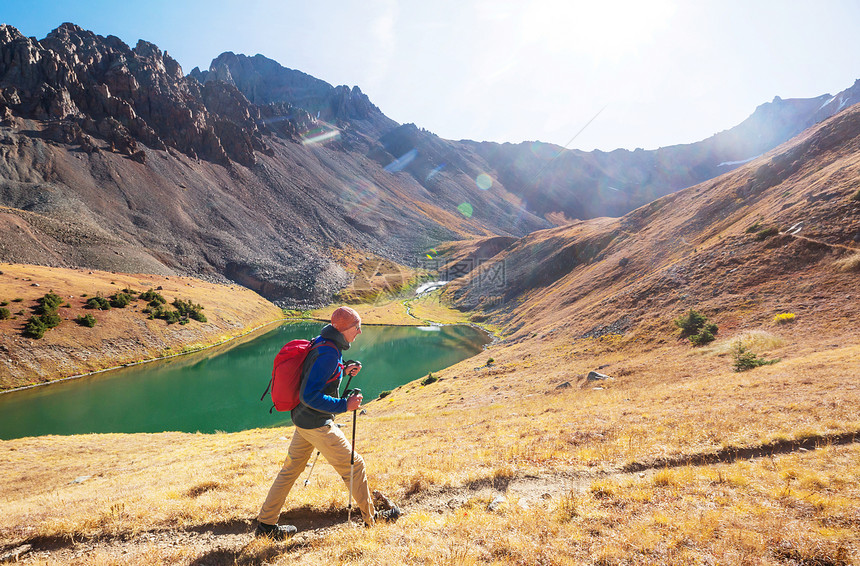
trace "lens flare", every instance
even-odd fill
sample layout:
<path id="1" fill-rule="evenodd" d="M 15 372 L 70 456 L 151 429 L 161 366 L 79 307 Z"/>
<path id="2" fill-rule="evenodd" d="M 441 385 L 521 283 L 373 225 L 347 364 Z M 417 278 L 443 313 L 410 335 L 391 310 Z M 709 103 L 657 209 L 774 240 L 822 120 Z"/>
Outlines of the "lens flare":
<path id="1" fill-rule="evenodd" d="M 428 174 L 425 179 L 425 182 L 430 180 L 434 177 L 441 171 L 443 170 L 446 165 L 444 163 L 431 170 Z"/>
<path id="2" fill-rule="evenodd" d="M 348 212 L 354 218 L 366 219 L 378 210 L 380 201 L 380 190 L 373 184 L 363 180 L 359 180 L 342 188 L 339 198 L 340 203 Z"/>
<path id="3" fill-rule="evenodd" d="M 406 167 L 414 160 L 418 153 L 417 149 L 412 149 L 385 167 L 384 166 L 384 170 L 388 172 L 395 172 L 403 170 Z"/>
<path id="4" fill-rule="evenodd" d="M 340 138 L 341 135 L 339 130 L 335 129 L 329 130 L 322 128 L 315 128 L 304 133 L 300 136 L 303 145 L 309 145 L 329 142 Z"/>
<path id="5" fill-rule="evenodd" d="M 476 184 L 479 189 L 483 190 L 487 190 L 492 187 L 493 183 L 492 179 L 487 173 L 482 173 L 477 176 L 476 180 Z"/>
<path id="6" fill-rule="evenodd" d="M 536 141 L 531 144 L 530 149 L 535 156 L 541 159 L 553 159 L 558 155 L 559 148 L 543 142 Z"/>
<path id="7" fill-rule="evenodd" d="M 461 203 L 456 209 L 467 218 L 471 218 L 473 214 L 473 208 L 471 204 L 467 203 Z"/>

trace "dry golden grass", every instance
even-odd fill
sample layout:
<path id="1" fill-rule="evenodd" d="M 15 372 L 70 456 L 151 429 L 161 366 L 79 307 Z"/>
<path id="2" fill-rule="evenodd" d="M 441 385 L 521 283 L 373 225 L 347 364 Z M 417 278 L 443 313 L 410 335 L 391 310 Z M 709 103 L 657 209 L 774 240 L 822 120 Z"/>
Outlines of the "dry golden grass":
<path id="1" fill-rule="evenodd" d="M 251 540 L 252 519 L 285 455 L 290 428 L 214 434 L 93 435 L 12 440 L 0 444 L 4 523 L 0 530 L 0 546 L 9 547 L 28 541 L 38 549 L 51 548 L 51 563 L 75 563 L 72 540 L 92 542 L 86 563 L 149 563 L 280 564 L 294 563 L 463 564 L 499 563 L 604 564 L 787 563 L 849 564 L 860 549 L 860 445 L 827 445 L 860 433 L 856 366 L 860 345 L 824 350 L 737 375 L 720 356 L 703 356 L 685 345 L 639 352 L 626 338 L 567 341 L 535 340 L 496 345 L 483 354 L 438 373 L 441 380 L 423 387 L 416 381 L 367 406 L 368 414 L 359 418 L 357 447 L 367 461 L 371 485 L 398 501 L 408 513 L 398 523 L 365 530 L 345 527 L 346 488 L 330 467 L 320 461 L 307 488 L 300 477 L 286 504 L 281 521 L 298 524 L 305 533 L 284 544 Z M 600 361 L 613 380 L 587 383 L 583 376 Z M 499 493 L 508 500 L 493 513 L 486 506 Z M 802 442 L 811 451 L 796 451 L 790 441 Z M 750 458 L 737 451 L 765 447 Z"/>
<path id="2" fill-rule="evenodd" d="M 837 268 L 841 271 L 847 272 L 854 271 L 860 271 L 860 253 L 855 253 L 855 254 L 842 258 L 834 262 Z"/>
<path id="3" fill-rule="evenodd" d="M 491 332 L 497 331 L 495 326 L 483 324 L 483 320 L 474 320 L 472 315 L 453 308 L 451 304 L 444 299 L 441 291 L 437 290 L 418 297 L 404 298 L 391 298 L 366 304 L 355 304 L 349 305 L 361 315 L 363 324 L 372 325 L 418 326 L 430 323 L 439 324 L 477 324 Z M 326 307 L 309 311 L 308 315 L 314 319 L 324 321 L 330 320 L 331 312 L 340 305 L 331 305 Z"/>
<path id="4" fill-rule="evenodd" d="M 238 286 L 221 285 L 186 277 L 127 274 L 15 264 L 0 264 L 0 301 L 9 301 L 13 313 L 24 312 L 13 319 L 0 321 L 0 343 L 5 353 L 0 359 L 0 389 L 19 387 L 207 347 L 224 342 L 246 333 L 250 330 L 284 318 L 281 310 L 254 292 Z M 83 308 L 87 298 L 101 294 L 105 298 L 127 287 L 141 292 L 161 286 L 161 294 L 170 302 L 177 298 L 203 305 L 207 323 L 169 324 L 162 320 L 150 320 L 141 311 L 146 305 L 138 300 L 124 309 L 94 311 Z M 37 299 L 50 291 L 60 295 L 69 306 L 59 308 L 62 323 L 37 340 L 21 336 L 21 331 Z M 98 322 L 94 328 L 79 327 L 73 320 L 81 314 L 94 314 Z"/>
<path id="5" fill-rule="evenodd" d="M 405 326 L 413 326 L 422 325 L 421 321 L 409 315 L 401 300 L 397 299 L 382 300 L 369 304 L 355 304 L 349 305 L 357 311 L 362 319 L 362 324 L 370 325 L 375 324 Z M 310 311 L 310 317 L 322 321 L 330 321 L 331 314 L 340 304 Z"/>
<path id="6" fill-rule="evenodd" d="M 725 339 L 719 340 L 714 343 L 698 350 L 704 354 L 712 354 L 720 356 L 728 356 L 739 344 L 746 349 L 759 353 L 764 352 L 773 352 L 777 350 L 785 344 L 785 340 L 770 332 L 762 330 L 752 330 L 743 332 L 735 336 Z"/>

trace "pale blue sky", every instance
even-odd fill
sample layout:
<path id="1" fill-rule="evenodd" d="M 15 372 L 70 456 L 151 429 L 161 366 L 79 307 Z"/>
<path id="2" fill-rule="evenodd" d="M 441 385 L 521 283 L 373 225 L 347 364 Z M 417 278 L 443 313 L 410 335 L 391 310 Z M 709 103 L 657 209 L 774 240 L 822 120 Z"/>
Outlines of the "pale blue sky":
<path id="1" fill-rule="evenodd" d="M 780 98 L 811 97 L 844 90 L 860 77 L 860 50 L 856 39 L 860 23 L 860 2 L 854 0 L 793 1 L 789 0 L 592 0 L 588 1 L 390 0 L 235 1 L 215 0 L 124 2 L 97 0 L 1 0 L 0 20 L 39 40 L 63 22 L 71 21 L 100 35 L 116 35 L 133 47 L 140 37 L 154 43 L 177 59 L 187 74 L 195 65 L 204 68 L 222 51 L 264 55 L 335 85 L 358 85 L 385 114 L 401 123 L 412 122 L 445 138 L 505 142 L 540 140 L 564 145 L 603 108 L 602 112 L 568 147 L 582 149 L 647 148 L 697 141 L 742 122 L 761 103 Z"/>

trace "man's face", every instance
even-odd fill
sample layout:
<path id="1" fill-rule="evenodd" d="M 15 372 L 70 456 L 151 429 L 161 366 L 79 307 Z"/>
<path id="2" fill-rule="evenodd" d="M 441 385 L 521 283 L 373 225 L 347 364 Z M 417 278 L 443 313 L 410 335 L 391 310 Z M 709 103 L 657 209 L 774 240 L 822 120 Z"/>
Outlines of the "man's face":
<path id="1" fill-rule="evenodd" d="M 359 319 L 359 322 L 347 329 L 342 332 L 343 335 L 347 341 L 350 345 L 362 331 L 361 328 L 361 322 Z"/>

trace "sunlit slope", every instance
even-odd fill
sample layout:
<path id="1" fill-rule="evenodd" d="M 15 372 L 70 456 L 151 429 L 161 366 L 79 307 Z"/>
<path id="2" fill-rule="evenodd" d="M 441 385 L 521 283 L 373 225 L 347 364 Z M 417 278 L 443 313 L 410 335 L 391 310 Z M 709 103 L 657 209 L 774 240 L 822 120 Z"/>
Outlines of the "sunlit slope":
<path id="1" fill-rule="evenodd" d="M 15 264 L 0 264 L 0 302 L 6 303 L 11 317 L 0 322 L 0 389 L 19 387 L 191 350 L 221 342 L 283 317 L 282 310 L 252 291 L 241 287 L 222 285 L 186 277 L 127 274 Z M 147 301 L 137 299 L 123 309 L 95 310 L 84 308 L 88 299 L 98 296 L 106 298 L 128 288 L 140 293 L 153 289 L 163 297 L 171 311 L 170 303 L 177 299 L 200 305 L 207 322 L 190 320 L 185 324 L 150 318 L 143 310 L 147 308 Z M 38 339 L 22 335 L 24 327 L 37 305 L 37 300 L 50 292 L 60 296 L 63 301 L 58 310 L 61 323 Z M 97 320 L 92 328 L 76 324 L 75 318 L 92 315 Z"/>
<path id="2" fill-rule="evenodd" d="M 504 322 L 514 338 L 555 330 L 573 339 L 620 320 L 621 330 L 656 340 L 672 331 L 671 319 L 690 307 L 707 311 L 726 331 L 758 326 L 780 312 L 796 312 L 805 331 L 843 336 L 854 335 L 858 311 L 858 273 L 836 263 L 860 251 L 860 109 L 849 109 L 737 171 L 658 200 L 619 219 L 597 219 L 528 235 L 484 263 L 503 263 L 506 281 L 498 299 L 487 302 L 480 269 L 454 283 L 450 292 L 464 308 L 487 304 L 484 310 Z"/>

